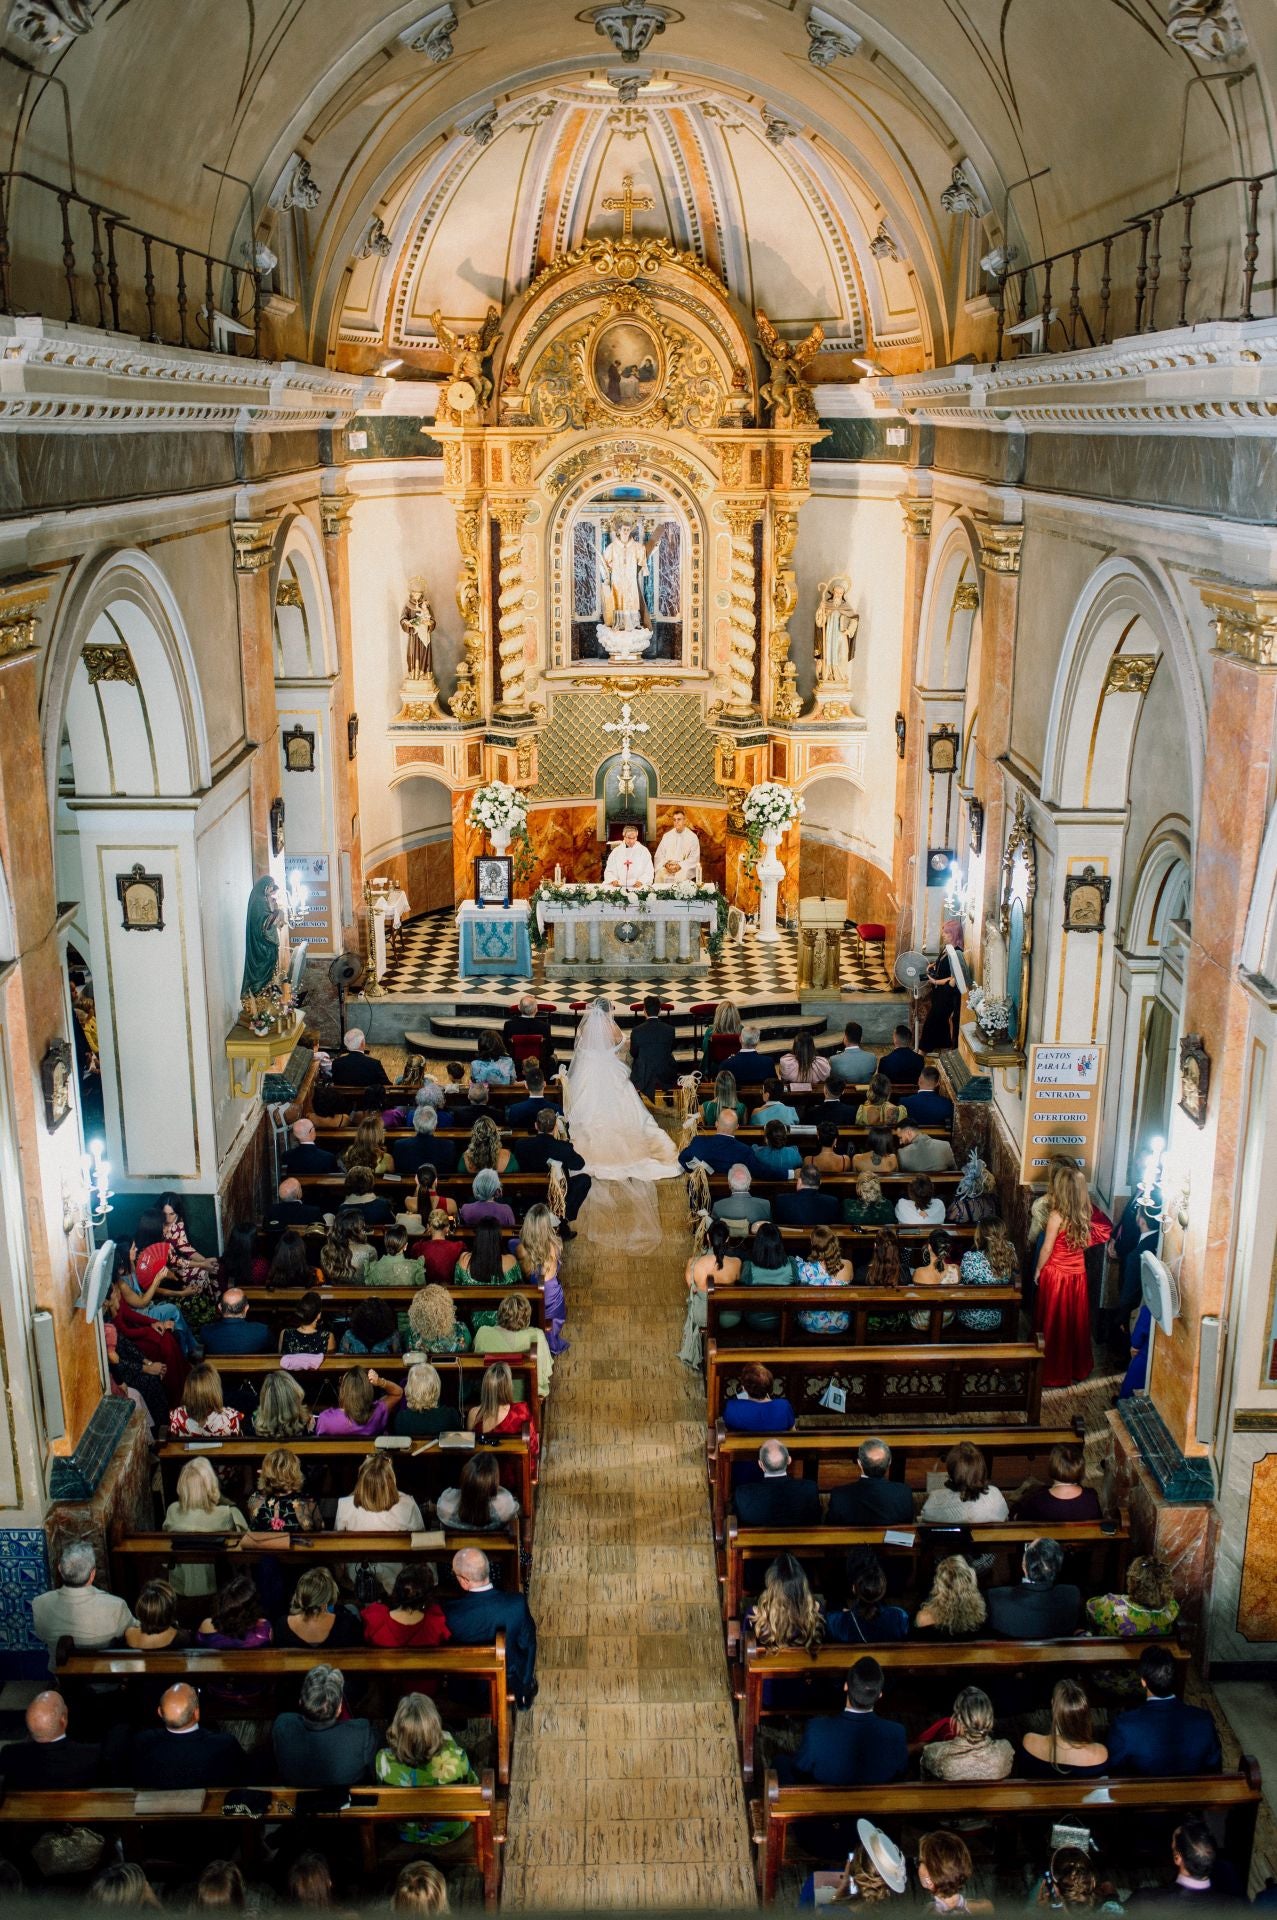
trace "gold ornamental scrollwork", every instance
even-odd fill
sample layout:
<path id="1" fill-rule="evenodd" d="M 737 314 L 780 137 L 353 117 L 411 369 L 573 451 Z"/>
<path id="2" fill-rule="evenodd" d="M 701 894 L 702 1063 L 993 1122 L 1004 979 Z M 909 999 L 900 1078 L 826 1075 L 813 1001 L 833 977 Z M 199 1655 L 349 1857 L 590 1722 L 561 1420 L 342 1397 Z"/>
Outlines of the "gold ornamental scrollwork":
<path id="1" fill-rule="evenodd" d="M 977 611 L 980 604 L 979 588 L 975 581 L 962 581 L 955 587 L 952 606 L 955 611 Z"/>
<path id="2" fill-rule="evenodd" d="M 1213 627 L 1216 649 L 1219 653 L 1257 667 L 1269 668 L 1277 665 L 1277 589 L 1236 585 L 1198 577 L 1193 582 L 1200 592 Z"/>
<path id="3" fill-rule="evenodd" d="M 320 512 L 322 532 L 325 538 L 336 538 L 348 532 L 351 501 L 347 496 L 323 496 L 320 500 Z"/>
<path id="4" fill-rule="evenodd" d="M 1022 525 L 1010 525 L 983 523 L 978 528 L 981 563 L 986 572 L 1005 575 L 1019 575 L 1024 529 Z"/>
<path id="5" fill-rule="evenodd" d="M 790 564 L 797 541 L 798 516 L 796 511 L 772 507 L 772 534 L 771 636 L 770 651 L 772 717 L 785 723 L 798 718 L 802 711 L 802 701 L 797 689 L 795 665 L 789 657 L 791 641 L 788 625 L 797 603 L 796 575 Z"/>
<path id="6" fill-rule="evenodd" d="M 906 498 L 900 502 L 905 522 L 906 536 L 925 540 L 930 537 L 933 520 L 933 502 L 929 499 Z"/>
<path id="7" fill-rule="evenodd" d="M 1118 654 L 1109 662 L 1104 684 L 1104 692 L 1129 692 L 1141 695 L 1147 693 L 1157 668 L 1160 656 L 1153 654 Z"/>
<path id="8" fill-rule="evenodd" d="M 12 660 L 35 651 L 39 618 L 51 591 L 50 582 L 37 576 L 14 577 L 0 586 L 0 662 Z"/>
<path id="9" fill-rule="evenodd" d="M 461 561 L 456 590 L 456 601 L 462 622 L 464 656 L 458 661 L 456 685 L 449 703 L 453 716 L 464 722 L 472 722 L 482 717 L 483 630 L 482 625 L 482 597 L 480 585 L 480 543 L 482 528 L 482 511 L 477 505 L 457 507 L 456 528 Z"/>
<path id="10" fill-rule="evenodd" d="M 257 519 L 231 522 L 235 572 L 248 574 L 260 571 L 270 566 L 280 522 L 279 515 Z"/>
<path id="11" fill-rule="evenodd" d="M 82 656 L 90 686 L 104 682 L 116 682 L 136 687 L 139 683 L 135 664 L 127 645 L 114 643 L 106 645 L 88 645 L 83 648 Z"/>
<path id="12" fill-rule="evenodd" d="M 291 608 L 302 610 L 304 606 L 300 582 L 295 577 L 282 577 L 278 583 L 275 598 L 276 608 Z"/>

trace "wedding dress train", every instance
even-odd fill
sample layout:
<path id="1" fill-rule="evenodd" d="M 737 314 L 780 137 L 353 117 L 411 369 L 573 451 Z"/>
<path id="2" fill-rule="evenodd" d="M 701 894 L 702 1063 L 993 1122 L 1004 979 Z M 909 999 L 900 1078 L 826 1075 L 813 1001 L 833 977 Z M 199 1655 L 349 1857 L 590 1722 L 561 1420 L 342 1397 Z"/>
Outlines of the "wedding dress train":
<path id="1" fill-rule="evenodd" d="M 681 1172 L 676 1144 L 653 1119 L 630 1081 L 628 1068 L 619 1056 L 625 1044 L 606 1000 L 597 1001 L 585 1015 L 579 1027 L 571 1063 L 562 1078 L 565 1114 L 573 1142 L 593 1180 L 654 1182 L 671 1177 Z"/>

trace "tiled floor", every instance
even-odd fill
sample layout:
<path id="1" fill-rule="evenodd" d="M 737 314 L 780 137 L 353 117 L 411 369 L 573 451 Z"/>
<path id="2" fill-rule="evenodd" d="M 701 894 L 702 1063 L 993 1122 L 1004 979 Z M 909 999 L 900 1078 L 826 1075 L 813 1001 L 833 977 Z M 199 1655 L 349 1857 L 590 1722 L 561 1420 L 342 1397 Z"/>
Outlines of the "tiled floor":
<path id="1" fill-rule="evenodd" d="M 642 1189 L 638 1208 L 614 1207 L 591 1230 L 589 1200 L 565 1268 L 571 1352 L 556 1364 L 550 1437 L 542 1472 L 531 1594 L 539 1629 L 540 1697 L 517 1731 L 502 1904 L 512 1907 L 749 1906 L 755 1899 L 722 1641 L 705 1488 L 703 1387 L 675 1358 L 682 1320 L 686 1201 L 680 1180 Z"/>

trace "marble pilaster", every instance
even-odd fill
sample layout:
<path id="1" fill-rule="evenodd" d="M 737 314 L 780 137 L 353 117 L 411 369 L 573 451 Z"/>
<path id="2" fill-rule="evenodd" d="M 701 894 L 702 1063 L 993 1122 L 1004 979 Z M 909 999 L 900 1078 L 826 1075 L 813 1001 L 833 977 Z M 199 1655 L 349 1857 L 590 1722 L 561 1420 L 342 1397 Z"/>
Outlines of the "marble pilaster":
<path id="1" fill-rule="evenodd" d="M 275 870 L 282 885 L 282 862 L 273 858 L 270 841 L 269 813 L 272 800 L 281 792 L 279 726 L 275 697 L 275 648 L 272 586 L 274 543 L 279 523 L 277 518 L 238 521 L 231 524 L 247 736 L 256 746 L 250 776 L 250 797 L 253 867 L 255 876 Z"/>
<path id="2" fill-rule="evenodd" d="M 930 557 L 933 504 L 929 498 L 909 497 L 901 501 L 905 525 L 905 573 L 900 705 L 906 723 L 905 754 L 897 760 L 896 814 L 899 825 L 893 841 L 893 889 L 899 905 L 895 951 L 902 951 L 914 944 L 914 892 L 909 885 L 910 853 L 919 847 L 919 813 L 925 733 L 914 692 L 926 579 Z"/>
<path id="3" fill-rule="evenodd" d="M 357 893 L 362 881 L 362 855 L 359 826 L 358 755 L 349 753 L 349 730 L 355 686 L 349 553 L 350 501 L 346 496 L 322 496 L 320 506 L 324 554 L 334 618 L 338 671 L 333 693 L 333 717 L 335 741 L 334 793 L 339 864 L 348 866 L 353 893 Z M 334 877 L 334 912 L 340 923 L 339 943 L 347 952 L 359 952 L 359 929 L 357 913 L 347 923 L 344 908 L 345 893 L 340 873 Z"/>
<path id="4" fill-rule="evenodd" d="M 1001 852 L 1005 831 L 1006 803 L 1000 761 L 1010 750 L 1014 655 L 1023 526 L 980 519 L 978 527 L 982 566 L 979 725 L 976 741 L 976 789 L 985 805 L 984 836 L 989 852 L 984 864 L 985 884 L 980 920 L 997 921 L 1001 875 Z"/>

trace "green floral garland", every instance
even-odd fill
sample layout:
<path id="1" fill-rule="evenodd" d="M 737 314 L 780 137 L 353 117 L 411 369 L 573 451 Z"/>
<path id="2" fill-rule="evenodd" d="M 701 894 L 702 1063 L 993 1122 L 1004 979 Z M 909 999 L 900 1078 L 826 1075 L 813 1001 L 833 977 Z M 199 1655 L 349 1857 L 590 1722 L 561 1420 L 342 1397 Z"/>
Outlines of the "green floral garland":
<path id="1" fill-rule="evenodd" d="M 538 924 L 537 909 L 539 903 L 628 907 L 638 914 L 648 913 L 649 899 L 658 891 L 654 889 L 639 890 L 636 905 L 626 890 L 597 883 L 561 884 L 542 882 L 530 896 L 529 932 L 532 945 L 541 950 L 547 945 L 548 933 Z M 675 893 L 676 898 L 691 901 L 714 901 L 716 905 L 716 926 L 710 931 L 708 943 L 711 956 L 717 958 L 723 946 L 730 906 L 720 889 L 710 885 L 698 885 Z"/>

